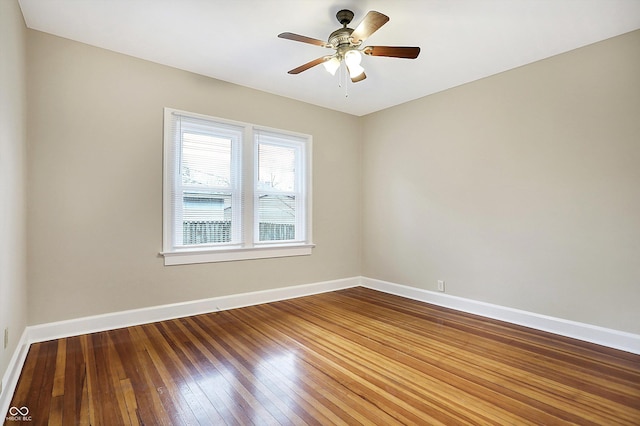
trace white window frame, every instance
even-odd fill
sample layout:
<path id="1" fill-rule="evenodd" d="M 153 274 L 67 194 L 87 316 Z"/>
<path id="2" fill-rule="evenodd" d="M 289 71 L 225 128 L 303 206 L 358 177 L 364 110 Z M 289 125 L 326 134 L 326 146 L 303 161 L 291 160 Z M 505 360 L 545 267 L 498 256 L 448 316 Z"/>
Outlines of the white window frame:
<path id="1" fill-rule="evenodd" d="M 167 266 L 184 264 L 218 262 L 293 256 L 310 255 L 314 246 L 312 242 L 312 224 L 311 163 L 312 137 L 308 135 L 193 113 L 165 107 L 164 112 L 163 203 L 163 249 L 161 253 Z M 177 197 L 182 197 L 180 167 L 181 138 L 174 126 L 174 120 L 176 116 L 205 121 L 222 128 L 229 128 L 231 133 L 240 128 L 240 136 L 236 146 L 232 147 L 232 166 L 240 170 L 239 174 L 232 178 L 235 182 L 234 194 L 239 193 L 240 199 L 232 197 L 232 242 L 186 246 L 175 243 L 183 229 L 176 229 L 175 224 L 182 222 L 175 219 L 181 215 L 181 201 Z M 258 216 L 256 211 L 258 194 L 257 177 L 259 134 L 282 135 L 286 146 L 295 145 L 301 150 L 296 168 L 301 170 L 297 173 L 296 192 L 296 214 L 296 241 L 258 241 Z M 230 192 L 229 188 L 220 192 Z"/>

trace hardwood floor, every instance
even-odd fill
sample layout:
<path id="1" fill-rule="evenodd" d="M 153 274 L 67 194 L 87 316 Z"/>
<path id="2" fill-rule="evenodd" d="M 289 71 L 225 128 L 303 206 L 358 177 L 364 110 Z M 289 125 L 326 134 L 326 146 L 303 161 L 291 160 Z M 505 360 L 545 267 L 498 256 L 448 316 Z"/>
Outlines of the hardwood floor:
<path id="1" fill-rule="evenodd" d="M 123 424 L 170 425 L 267 424 L 482 424 L 519 425 L 523 424 L 640 425 L 640 356 L 417 302 L 363 288 L 354 288 L 308 297 L 51 341 L 32 345 L 10 406 L 29 408 L 30 424 L 118 425 Z"/>

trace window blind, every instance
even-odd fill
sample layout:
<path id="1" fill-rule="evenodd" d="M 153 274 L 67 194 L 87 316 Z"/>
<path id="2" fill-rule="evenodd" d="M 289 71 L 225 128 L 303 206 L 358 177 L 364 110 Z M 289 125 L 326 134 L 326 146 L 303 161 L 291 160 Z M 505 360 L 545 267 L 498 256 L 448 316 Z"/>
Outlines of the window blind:
<path id="1" fill-rule="evenodd" d="M 255 133 L 255 139 L 257 155 L 255 227 L 254 234 L 258 243 L 273 241 L 305 241 L 305 232 L 302 219 L 305 213 L 304 180 L 305 175 L 303 158 L 304 140 L 293 136 L 257 129 Z"/>
<path id="2" fill-rule="evenodd" d="M 173 248 L 185 248 L 193 246 L 205 246 L 238 245 L 242 243 L 241 215 L 242 211 L 242 198 L 240 189 L 241 177 L 239 161 L 243 131 L 242 127 L 191 117 L 187 117 L 174 112 L 171 116 L 172 122 L 172 133 L 175 141 L 171 163 L 171 180 L 172 244 Z"/>

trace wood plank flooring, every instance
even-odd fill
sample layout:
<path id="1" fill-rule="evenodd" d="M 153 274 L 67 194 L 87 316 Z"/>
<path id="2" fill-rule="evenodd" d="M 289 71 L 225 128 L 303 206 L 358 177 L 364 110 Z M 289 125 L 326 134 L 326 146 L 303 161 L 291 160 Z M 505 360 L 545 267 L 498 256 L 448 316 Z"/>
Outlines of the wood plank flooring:
<path id="1" fill-rule="evenodd" d="M 551 425 L 560 424 L 599 425 L 640 425 L 640 356 L 446 309 L 362 288 L 354 288 L 313 296 L 34 344 L 30 348 L 11 406 L 29 408 L 30 424 L 75 425 L 210 425 L 369 424 L 382 425 L 405 424 Z M 18 423 L 7 419 L 7 426 Z"/>

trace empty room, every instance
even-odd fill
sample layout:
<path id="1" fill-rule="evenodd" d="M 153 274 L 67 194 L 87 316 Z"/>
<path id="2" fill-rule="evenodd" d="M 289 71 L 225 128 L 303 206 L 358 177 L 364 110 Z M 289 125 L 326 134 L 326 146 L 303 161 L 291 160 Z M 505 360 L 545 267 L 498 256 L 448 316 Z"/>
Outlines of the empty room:
<path id="1" fill-rule="evenodd" d="M 257 424 L 640 425 L 640 1 L 632 0 L 299 1 L 295 0 L 0 0 L 0 417 L 5 424 L 102 425 Z"/>

